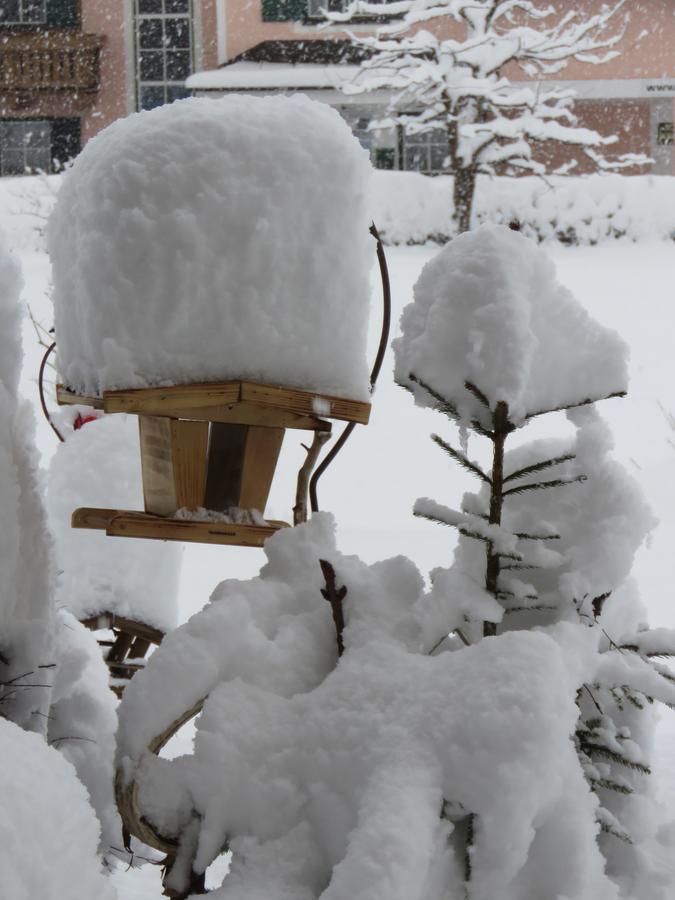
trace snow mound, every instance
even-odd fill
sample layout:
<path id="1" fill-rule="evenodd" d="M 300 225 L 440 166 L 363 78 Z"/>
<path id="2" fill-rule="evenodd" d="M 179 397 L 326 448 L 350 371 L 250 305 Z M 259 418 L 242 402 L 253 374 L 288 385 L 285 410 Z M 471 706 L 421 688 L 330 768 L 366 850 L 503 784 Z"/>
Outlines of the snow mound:
<path id="1" fill-rule="evenodd" d="M 140 463 L 138 449 L 138 429 L 135 417 L 115 415 L 100 417 L 76 430 L 61 426 L 67 440 L 57 448 L 50 466 L 46 503 L 51 527 L 54 535 L 59 572 L 56 595 L 57 605 L 65 607 L 79 620 L 106 612 L 140 621 L 164 631 L 172 629 L 177 623 L 177 587 L 182 549 L 167 542 L 141 541 L 110 537 L 99 531 L 72 529 L 70 524 L 73 511 L 80 506 L 129 509 L 142 508 Z"/>
<path id="2" fill-rule="evenodd" d="M 116 893 L 102 873 L 96 853 L 99 828 L 85 790 L 72 767 L 56 750 L 47 746 L 41 737 L 24 731 L 11 722 L 0 719 L 0 797 L 0 896 L 5 900 L 90 900 L 114 900 Z"/>
<path id="3" fill-rule="evenodd" d="M 183 834 L 194 840 L 195 871 L 203 871 L 228 843 L 233 852 L 232 868 L 214 899 L 253 900 L 262 896 L 296 900 L 415 900 L 464 895 L 465 838 L 471 815 L 476 817 L 471 893 L 475 900 L 540 897 L 543 883 L 551 895 L 583 900 L 615 900 L 617 893 L 603 872 L 603 861 L 596 844 L 595 801 L 584 780 L 571 736 L 578 714 L 575 697 L 580 684 L 595 675 L 596 640 L 589 628 L 563 623 L 545 633 L 509 633 L 455 653 L 430 654 L 430 615 L 443 635 L 442 616 L 427 607 L 420 575 L 410 561 L 400 556 L 371 566 L 336 551 L 331 517 L 321 513 L 305 525 L 276 534 L 265 545 L 268 563 L 258 579 L 223 582 L 210 605 L 170 635 L 128 687 L 120 708 L 118 764 L 138 781 L 142 814 L 165 834 Z M 153 736 L 206 695 L 192 756 L 160 761 L 143 750 Z M 345 585 L 345 651 L 336 666 L 335 636 L 330 608 L 319 593 L 323 580 L 318 559 L 332 562 L 338 587 Z"/>
<path id="4" fill-rule="evenodd" d="M 335 110 L 301 96 L 254 98 L 233 95 L 219 100 L 189 99 L 117 121 L 89 142 L 65 178 L 50 224 L 48 240 L 52 260 L 59 373 L 74 391 L 97 395 L 106 389 L 241 378 L 321 391 L 361 400 L 368 399 L 368 372 L 365 358 L 370 269 L 375 247 L 368 233 L 366 202 L 370 165 L 367 155 Z"/>
<path id="5" fill-rule="evenodd" d="M 595 322 L 570 292 L 556 281 L 555 268 L 544 252 L 528 239 L 502 226 L 484 226 L 451 240 L 424 268 L 414 288 L 414 300 L 404 311 L 401 321 L 402 336 L 393 342 L 396 359 L 396 382 L 412 390 L 418 405 L 439 408 L 439 402 L 425 386 L 448 402 L 461 422 L 477 421 L 487 428 L 492 426 L 491 412 L 499 401 L 507 402 L 510 422 L 520 426 L 531 414 L 601 398 L 627 388 L 627 347 L 617 334 Z M 465 386 L 468 381 L 484 395 L 484 401 Z"/>

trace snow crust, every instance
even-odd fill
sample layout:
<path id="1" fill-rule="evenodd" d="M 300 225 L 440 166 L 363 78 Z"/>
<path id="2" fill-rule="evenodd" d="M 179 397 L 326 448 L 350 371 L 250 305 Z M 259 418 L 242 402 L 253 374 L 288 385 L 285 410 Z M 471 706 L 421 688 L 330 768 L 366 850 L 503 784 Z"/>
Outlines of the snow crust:
<path id="1" fill-rule="evenodd" d="M 228 840 L 233 853 L 231 872 L 214 896 L 220 900 L 253 900 L 265 895 L 290 900 L 427 900 L 464 893 L 464 837 L 469 813 L 477 813 L 478 831 L 472 854 L 472 897 L 511 900 L 539 896 L 545 883 L 554 895 L 583 900 L 617 898 L 619 893 L 606 877 L 596 841 L 595 800 L 584 780 L 571 738 L 578 712 L 574 700 L 579 684 L 595 675 L 597 635 L 579 624 L 563 623 L 545 632 L 508 633 L 457 653 L 429 654 L 432 622 L 448 633 L 438 609 L 427 603 L 421 577 L 409 560 L 399 557 L 370 566 L 336 551 L 331 516 L 320 513 L 305 525 L 277 533 L 264 545 L 268 560 L 259 577 L 248 582 L 226 581 L 218 587 L 210 605 L 170 635 L 128 687 L 120 708 L 119 766 L 139 781 L 142 813 L 165 833 L 196 833 L 195 871 L 204 870 Z M 149 740 L 195 701 L 209 694 L 197 726 L 193 756 L 160 761 L 144 752 Z M 323 583 L 318 559 L 332 562 L 338 586 L 347 586 L 345 651 L 337 665 L 331 611 L 319 593 Z"/>
<path id="2" fill-rule="evenodd" d="M 465 386 L 468 381 L 484 394 L 493 411 L 500 400 L 508 404 L 510 422 L 519 426 L 533 414 L 590 399 L 598 399 L 627 388 L 627 347 L 616 333 L 596 323 L 568 290 L 556 281 L 554 267 L 544 252 L 528 239 L 502 226 L 484 226 L 451 240 L 424 268 L 414 288 L 414 301 L 404 311 L 401 321 L 402 336 L 393 342 L 396 360 L 395 379 L 413 391 L 417 405 L 437 408 L 440 402 L 418 382 L 422 381 L 456 408 L 458 420 L 468 423 L 475 419 L 488 429 L 492 426 L 490 410 Z"/>
<path id="3" fill-rule="evenodd" d="M 309 389 L 364 400 L 369 395 L 365 346 L 370 293 L 369 274 L 374 254 L 366 206 L 369 158 L 336 110 L 301 96 L 247 97 L 233 95 L 219 100 L 189 99 L 117 121 L 90 141 L 65 177 L 50 223 L 48 241 L 53 267 L 55 317 L 59 372 L 65 384 L 79 392 L 96 395 L 107 389 L 242 378 Z"/>
<path id="4" fill-rule="evenodd" d="M 72 767 L 56 749 L 48 747 L 40 736 L 25 731 L 0 717 L 0 746 L 2 750 L 2 765 L 0 769 L 0 894 L 4 900 L 93 900 L 116 900 L 116 892 L 103 874 L 96 854 L 98 827 L 85 790 Z"/>
<path id="5" fill-rule="evenodd" d="M 136 417 L 121 415 L 101 416 L 75 431 L 63 416 L 60 426 L 66 440 L 57 448 L 50 466 L 46 501 L 50 524 L 54 534 L 59 571 L 55 601 L 81 620 L 106 611 L 140 621 L 166 632 L 176 625 L 178 616 L 177 601 L 179 572 L 183 548 L 172 543 L 108 537 L 105 533 L 91 530 L 72 529 L 70 524 L 73 511 L 82 506 L 122 509 L 142 509 L 140 460 L 138 448 L 138 428 Z"/>

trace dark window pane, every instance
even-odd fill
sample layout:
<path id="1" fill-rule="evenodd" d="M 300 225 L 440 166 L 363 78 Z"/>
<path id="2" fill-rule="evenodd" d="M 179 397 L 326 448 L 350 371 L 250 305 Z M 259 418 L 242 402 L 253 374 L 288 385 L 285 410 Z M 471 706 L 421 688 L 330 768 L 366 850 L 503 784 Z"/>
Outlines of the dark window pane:
<path id="1" fill-rule="evenodd" d="M 23 122 L 5 122 L 2 126 L 2 146 L 11 149 L 23 148 L 24 144 L 25 130 L 25 126 Z"/>
<path id="2" fill-rule="evenodd" d="M 79 8 L 77 0 L 47 0 L 46 7 L 46 20 L 48 25 L 55 27 L 72 27 L 78 24 Z"/>
<path id="3" fill-rule="evenodd" d="M 189 0 L 165 0 L 166 13 L 189 13 Z"/>
<path id="4" fill-rule="evenodd" d="M 19 8 L 19 0 L 0 0 L 0 22 L 18 22 L 20 13 Z"/>
<path id="5" fill-rule="evenodd" d="M 27 169 L 34 172 L 39 170 L 43 172 L 50 172 L 50 152 L 49 147 L 35 150 L 27 150 L 25 156 L 25 164 Z"/>
<path id="6" fill-rule="evenodd" d="M 392 148 L 376 148 L 374 156 L 374 163 L 376 168 L 380 169 L 393 170 L 395 167 L 395 150 Z"/>
<path id="7" fill-rule="evenodd" d="M 19 150 L 4 150 L 3 148 L 1 157 L 2 175 L 21 175 L 25 174 L 25 164 L 23 151 Z"/>
<path id="8" fill-rule="evenodd" d="M 431 169 L 434 171 L 439 171 L 443 169 L 443 165 L 445 160 L 448 155 L 448 151 L 446 146 L 441 144 L 431 144 Z"/>
<path id="9" fill-rule="evenodd" d="M 166 54 L 167 58 L 166 73 L 167 81 L 184 81 L 190 74 L 191 66 L 190 53 L 187 51 L 171 51 Z"/>
<path id="10" fill-rule="evenodd" d="M 139 46 L 144 49 L 152 48 L 161 49 L 164 45 L 161 19 L 143 19 L 139 21 Z"/>
<path id="11" fill-rule="evenodd" d="M 182 18 L 169 18 L 165 20 L 166 38 L 166 47 L 171 48 L 190 48 L 190 35 L 189 20 Z"/>
<path id="12" fill-rule="evenodd" d="M 172 102 L 176 100 L 184 99 L 191 96 L 191 94 L 189 90 L 183 87 L 175 86 L 169 86 L 167 89 L 167 102 Z"/>
<path id="13" fill-rule="evenodd" d="M 36 148 L 39 147 L 48 147 L 50 143 L 51 137 L 50 133 L 51 129 L 47 122 L 32 122 L 26 124 L 25 136 L 24 141 L 26 147 Z"/>
<path id="14" fill-rule="evenodd" d="M 140 105 L 142 109 L 148 110 L 163 105 L 165 101 L 164 86 L 142 86 L 140 93 Z"/>
<path id="15" fill-rule="evenodd" d="M 50 153 L 56 171 L 80 152 L 81 141 L 81 126 L 79 118 L 71 119 L 54 119 L 51 123 L 51 146 Z"/>
<path id="16" fill-rule="evenodd" d="M 138 0 L 138 10 L 140 14 L 146 13 L 154 14 L 162 12 L 162 0 Z"/>
<path id="17" fill-rule="evenodd" d="M 424 149 L 417 147 L 407 147 L 405 153 L 405 169 L 415 171 L 422 171 L 427 169 L 426 160 L 426 152 Z"/>
<path id="18" fill-rule="evenodd" d="M 44 0 L 24 0 L 23 7 L 23 20 L 26 22 L 45 22 L 45 5 Z"/>
<path id="19" fill-rule="evenodd" d="M 162 52 L 148 51 L 142 51 L 140 55 L 140 77 L 142 81 L 164 81 L 164 62 Z"/>

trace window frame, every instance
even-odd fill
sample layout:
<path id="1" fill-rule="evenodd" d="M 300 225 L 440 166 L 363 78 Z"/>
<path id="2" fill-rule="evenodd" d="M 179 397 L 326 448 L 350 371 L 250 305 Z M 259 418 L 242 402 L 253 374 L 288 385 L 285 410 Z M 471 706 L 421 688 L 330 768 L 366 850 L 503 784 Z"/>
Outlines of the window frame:
<path id="1" fill-rule="evenodd" d="M 141 12 L 145 0 L 134 0 L 134 18 L 136 109 L 151 109 L 191 95 L 185 87 L 185 82 L 195 69 L 194 0 L 184 0 L 186 11 L 175 11 L 170 8 L 177 0 L 156 0 L 153 4 L 157 9 L 152 12 Z M 187 26 L 187 41 L 185 46 L 167 46 L 167 24 L 185 22 Z M 157 45 L 153 46 L 141 32 L 144 23 L 158 23 Z M 176 66 L 186 66 L 184 77 L 172 77 L 171 65 Z M 160 67 L 153 72 L 150 68 L 150 78 L 143 74 L 144 65 L 151 66 L 153 62 Z M 148 102 L 147 97 L 154 95 L 155 99 Z M 176 34 L 180 34 L 180 28 L 175 28 Z"/>

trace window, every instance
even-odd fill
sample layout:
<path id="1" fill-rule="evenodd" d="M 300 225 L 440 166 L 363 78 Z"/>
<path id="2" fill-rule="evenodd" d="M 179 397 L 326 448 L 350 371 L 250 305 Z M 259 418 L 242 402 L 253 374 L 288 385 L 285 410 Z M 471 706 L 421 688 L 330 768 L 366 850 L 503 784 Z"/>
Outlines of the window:
<path id="1" fill-rule="evenodd" d="M 447 134 L 441 129 L 419 134 L 403 134 L 403 169 L 427 173 L 443 171 L 445 159 L 448 155 L 448 141 Z"/>
<path id="2" fill-rule="evenodd" d="M 673 144 L 673 122 L 659 122 L 657 126 L 657 145 L 664 146 L 669 146 Z"/>
<path id="3" fill-rule="evenodd" d="M 31 120 L 25 121 L 0 121 L 0 175 L 23 175 L 40 171 L 49 172 L 51 168 L 51 126 L 48 120 Z"/>
<path id="4" fill-rule="evenodd" d="M 0 25 L 9 24 L 38 24 L 45 23 L 47 19 L 46 0 L 0 0 Z"/>
<path id="5" fill-rule="evenodd" d="M 351 4 L 353 0 L 307 0 L 307 17 L 311 19 L 323 19 L 324 17 L 322 10 L 338 13 L 345 12 Z M 366 10 L 359 10 L 352 18 L 356 20 L 379 19 L 389 17 L 387 12 L 386 5 L 393 0 L 365 0 L 369 8 Z M 382 8 L 381 9 L 373 10 L 374 5 Z"/>
<path id="6" fill-rule="evenodd" d="M 192 72 L 192 19 L 191 0 L 136 0 L 136 26 L 138 105 L 142 109 L 150 109 L 181 98 L 189 96 L 190 92 L 184 87 L 185 80 Z"/>
<path id="7" fill-rule="evenodd" d="M 62 119 L 42 119 L 0 120 L 0 176 L 19 176 L 39 172 L 51 172 L 59 169 L 79 152 L 81 143 L 80 120 L 76 118 Z"/>

